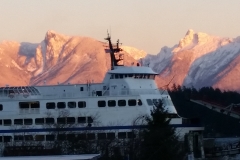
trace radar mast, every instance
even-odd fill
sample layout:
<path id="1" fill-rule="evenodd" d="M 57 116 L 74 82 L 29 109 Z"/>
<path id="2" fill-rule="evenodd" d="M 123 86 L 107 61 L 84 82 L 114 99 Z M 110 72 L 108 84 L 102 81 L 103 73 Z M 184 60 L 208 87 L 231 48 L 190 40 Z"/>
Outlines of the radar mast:
<path id="1" fill-rule="evenodd" d="M 117 66 L 123 66 L 119 64 L 118 63 L 118 62 L 123 60 L 123 55 L 121 54 L 120 53 L 118 58 L 117 59 L 115 53 L 118 53 L 123 50 L 120 48 L 119 47 L 119 39 L 118 39 L 116 44 L 114 47 L 111 41 L 111 35 L 110 37 L 109 32 L 107 38 L 104 39 L 108 41 L 109 49 L 111 60 L 111 70 L 114 70 L 114 67 Z"/>

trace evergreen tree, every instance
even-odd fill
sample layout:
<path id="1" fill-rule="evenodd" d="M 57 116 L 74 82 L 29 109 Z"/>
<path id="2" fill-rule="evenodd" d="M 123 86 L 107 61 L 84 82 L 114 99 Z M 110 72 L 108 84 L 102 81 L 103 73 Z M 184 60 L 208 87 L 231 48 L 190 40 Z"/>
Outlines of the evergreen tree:
<path id="1" fill-rule="evenodd" d="M 151 111 L 151 115 L 150 117 L 146 117 L 147 124 L 147 128 L 144 132 L 143 137 L 143 141 L 141 147 L 141 159 L 146 160 L 179 160 L 183 158 L 184 152 L 183 154 L 182 143 L 178 141 L 178 136 L 176 136 L 175 129 L 169 124 L 171 119 L 169 118 L 168 117 L 167 111 L 163 109 L 162 104 L 162 103 L 157 104 L 159 105 L 155 105 L 154 109 Z"/>

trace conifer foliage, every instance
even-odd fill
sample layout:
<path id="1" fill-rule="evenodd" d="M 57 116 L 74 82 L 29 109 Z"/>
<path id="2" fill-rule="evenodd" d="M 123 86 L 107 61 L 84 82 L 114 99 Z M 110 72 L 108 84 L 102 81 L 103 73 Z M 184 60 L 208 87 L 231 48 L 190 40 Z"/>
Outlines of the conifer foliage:
<path id="1" fill-rule="evenodd" d="M 141 156 L 140 156 L 142 160 L 158 160 L 162 159 L 165 160 L 178 160 L 183 159 L 184 152 L 182 147 L 182 143 L 179 140 L 177 134 L 176 136 L 175 128 L 173 127 L 169 124 L 171 119 L 169 118 L 168 117 L 167 111 L 163 109 L 163 105 L 162 102 L 161 102 L 156 105 L 155 106 L 151 112 L 151 116 L 150 117 L 146 117 L 147 127 L 147 128 L 144 132 L 143 136 L 143 140 L 141 148 Z"/>

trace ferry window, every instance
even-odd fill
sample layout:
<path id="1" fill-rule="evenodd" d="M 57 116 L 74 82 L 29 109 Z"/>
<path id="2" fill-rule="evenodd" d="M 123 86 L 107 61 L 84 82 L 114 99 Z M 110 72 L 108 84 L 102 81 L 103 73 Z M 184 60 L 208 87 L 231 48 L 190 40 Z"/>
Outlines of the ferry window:
<path id="1" fill-rule="evenodd" d="M 67 124 L 74 124 L 75 122 L 75 117 L 67 117 Z"/>
<path id="2" fill-rule="evenodd" d="M 106 133 L 98 133 L 97 135 L 99 140 L 105 140 L 106 138 Z"/>
<path id="3" fill-rule="evenodd" d="M 11 119 L 4 119 L 3 121 L 5 126 L 13 125 L 12 124 Z"/>
<path id="4" fill-rule="evenodd" d="M 95 134 L 93 133 L 88 133 L 87 135 L 87 139 L 90 140 L 94 140 L 95 138 Z"/>
<path id="5" fill-rule="evenodd" d="M 129 74 L 128 77 L 133 77 L 133 74 Z"/>
<path id="6" fill-rule="evenodd" d="M 78 117 L 78 123 L 86 123 L 86 117 Z"/>
<path id="7" fill-rule="evenodd" d="M 96 95 L 98 96 L 102 96 L 102 91 L 96 91 Z"/>
<path id="8" fill-rule="evenodd" d="M 108 106 L 111 107 L 115 107 L 116 105 L 116 101 L 114 100 L 108 100 Z"/>
<path id="9" fill-rule="evenodd" d="M 155 79 L 155 75 L 150 75 L 150 79 Z"/>
<path id="10" fill-rule="evenodd" d="M 114 79 L 114 75 L 112 75 L 111 74 L 110 79 Z"/>
<path id="11" fill-rule="evenodd" d="M 115 79 L 118 79 L 119 77 L 119 75 L 117 74 L 115 74 Z"/>
<path id="12" fill-rule="evenodd" d="M 86 140 L 86 134 L 82 133 L 78 134 L 77 135 L 77 139 L 82 140 Z"/>
<path id="13" fill-rule="evenodd" d="M 47 103 L 46 104 L 46 108 L 49 109 L 55 109 L 55 103 L 53 102 L 49 102 Z"/>
<path id="14" fill-rule="evenodd" d="M 142 102 L 141 99 L 138 99 L 138 106 L 142 106 Z"/>
<path id="15" fill-rule="evenodd" d="M 37 100 L 37 102 L 31 102 L 31 108 L 40 108 L 40 104 Z"/>
<path id="16" fill-rule="evenodd" d="M 55 140 L 55 136 L 53 135 L 46 135 L 46 141 L 54 141 Z"/>
<path id="17" fill-rule="evenodd" d="M 123 107 L 121 106 L 126 106 L 126 100 L 118 100 L 118 106 Z"/>
<path id="18" fill-rule="evenodd" d="M 0 125 L 2 125 L 2 120 L 0 120 Z"/>
<path id="19" fill-rule="evenodd" d="M 65 118 L 57 118 L 57 124 L 65 124 L 66 122 L 65 123 Z"/>
<path id="20" fill-rule="evenodd" d="M 3 105 L 1 103 L 0 105 L 0 111 L 4 110 L 3 109 Z"/>
<path id="21" fill-rule="evenodd" d="M 107 133 L 107 139 L 115 139 L 115 133 Z"/>
<path id="22" fill-rule="evenodd" d="M 35 141 L 44 141 L 45 137 L 44 139 L 44 135 L 35 135 Z"/>
<path id="23" fill-rule="evenodd" d="M 11 136 L 3 136 L 3 141 L 6 142 L 10 142 L 12 138 Z"/>
<path id="24" fill-rule="evenodd" d="M 91 117 L 87 117 L 87 123 L 93 123 L 93 118 Z"/>
<path id="25" fill-rule="evenodd" d="M 150 79 L 150 75 L 146 75 L 146 78 L 149 79 Z"/>
<path id="26" fill-rule="evenodd" d="M 43 125 L 44 123 L 44 118 L 36 118 L 35 120 L 35 124 L 38 125 Z"/>
<path id="27" fill-rule="evenodd" d="M 80 91 L 84 91 L 84 88 L 82 87 L 80 87 Z"/>
<path id="28" fill-rule="evenodd" d="M 141 76 L 138 74 L 136 74 L 135 77 L 137 79 Z"/>
<path id="29" fill-rule="evenodd" d="M 31 135 L 24 135 L 24 140 L 27 141 L 32 141 L 33 140 L 33 136 Z"/>
<path id="30" fill-rule="evenodd" d="M 23 140 L 23 136 L 21 135 L 15 135 L 14 137 L 14 141 L 22 141 Z"/>
<path id="31" fill-rule="evenodd" d="M 125 139 L 126 137 L 126 132 L 118 132 L 118 138 L 121 139 Z"/>
<path id="32" fill-rule="evenodd" d="M 66 103 L 64 102 L 58 102 L 57 104 L 57 108 L 62 109 L 66 107 Z"/>
<path id="33" fill-rule="evenodd" d="M 19 107 L 22 109 L 28 109 L 29 107 L 29 103 L 27 102 L 19 102 Z"/>
<path id="34" fill-rule="evenodd" d="M 133 133 L 135 132 L 127 132 L 127 137 L 130 138 L 135 138 L 137 136 Z"/>
<path id="35" fill-rule="evenodd" d="M 66 135 L 64 134 L 60 134 L 58 135 L 57 136 L 57 140 L 62 141 L 66 140 Z"/>
<path id="36" fill-rule="evenodd" d="M 85 108 L 86 106 L 86 102 L 84 101 L 79 101 L 78 103 L 78 107 L 81 108 Z"/>
<path id="37" fill-rule="evenodd" d="M 23 125 L 23 119 L 14 119 L 14 124 L 17 125 Z"/>
<path id="38" fill-rule="evenodd" d="M 152 106 L 153 104 L 152 100 L 150 99 L 148 99 L 146 100 L 149 106 Z"/>
<path id="39" fill-rule="evenodd" d="M 76 108 L 76 102 L 68 102 L 68 108 Z"/>
<path id="40" fill-rule="evenodd" d="M 32 119 L 24 119 L 24 125 L 32 125 L 33 121 L 32 123 Z"/>
<path id="41" fill-rule="evenodd" d="M 106 106 L 106 102 L 102 100 L 101 100 L 99 101 L 98 102 L 98 107 L 105 107 Z"/>
<path id="42" fill-rule="evenodd" d="M 129 99 L 128 101 L 128 105 L 131 106 L 136 106 L 136 100 L 134 99 Z"/>
<path id="43" fill-rule="evenodd" d="M 120 79 L 123 79 L 123 75 L 121 73 L 119 76 Z"/>
<path id="44" fill-rule="evenodd" d="M 54 124 L 54 118 L 45 118 L 45 123 L 48 124 Z"/>

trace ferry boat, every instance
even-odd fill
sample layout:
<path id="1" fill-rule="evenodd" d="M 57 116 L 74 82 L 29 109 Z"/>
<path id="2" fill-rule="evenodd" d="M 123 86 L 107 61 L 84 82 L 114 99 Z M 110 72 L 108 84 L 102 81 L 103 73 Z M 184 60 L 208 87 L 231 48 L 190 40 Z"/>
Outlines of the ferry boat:
<path id="1" fill-rule="evenodd" d="M 155 77 L 157 73 L 153 71 L 150 67 L 137 64 L 136 66 L 124 66 L 124 57 L 118 41 L 116 45 L 112 44 L 110 35 L 106 39 L 108 43 L 111 60 L 111 69 L 106 74 L 102 83 L 93 83 L 89 82 L 85 84 L 49 85 L 37 86 L 24 86 L 14 87 L 8 86 L 0 88 L 0 143 L 4 144 L 19 141 L 52 141 L 59 138 L 47 133 L 55 131 L 66 131 L 77 132 L 89 130 L 96 131 L 85 135 L 88 139 L 105 138 L 131 138 L 132 128 L 137 129 L 143 126 L 143 117 L 150 114 L 155 104 L 161 101 L 168 112 L 171 124 L 177 128 L 177 133 L 183 135 L 192 131 L 202 131 L 203 127 L 196 126 L 183 123 L 185 119 L 178 116 L 177 112 L 167 91 L 159 90 L 155 82 Z M 64 133 L 62 139 L 66 138 Z"/>

